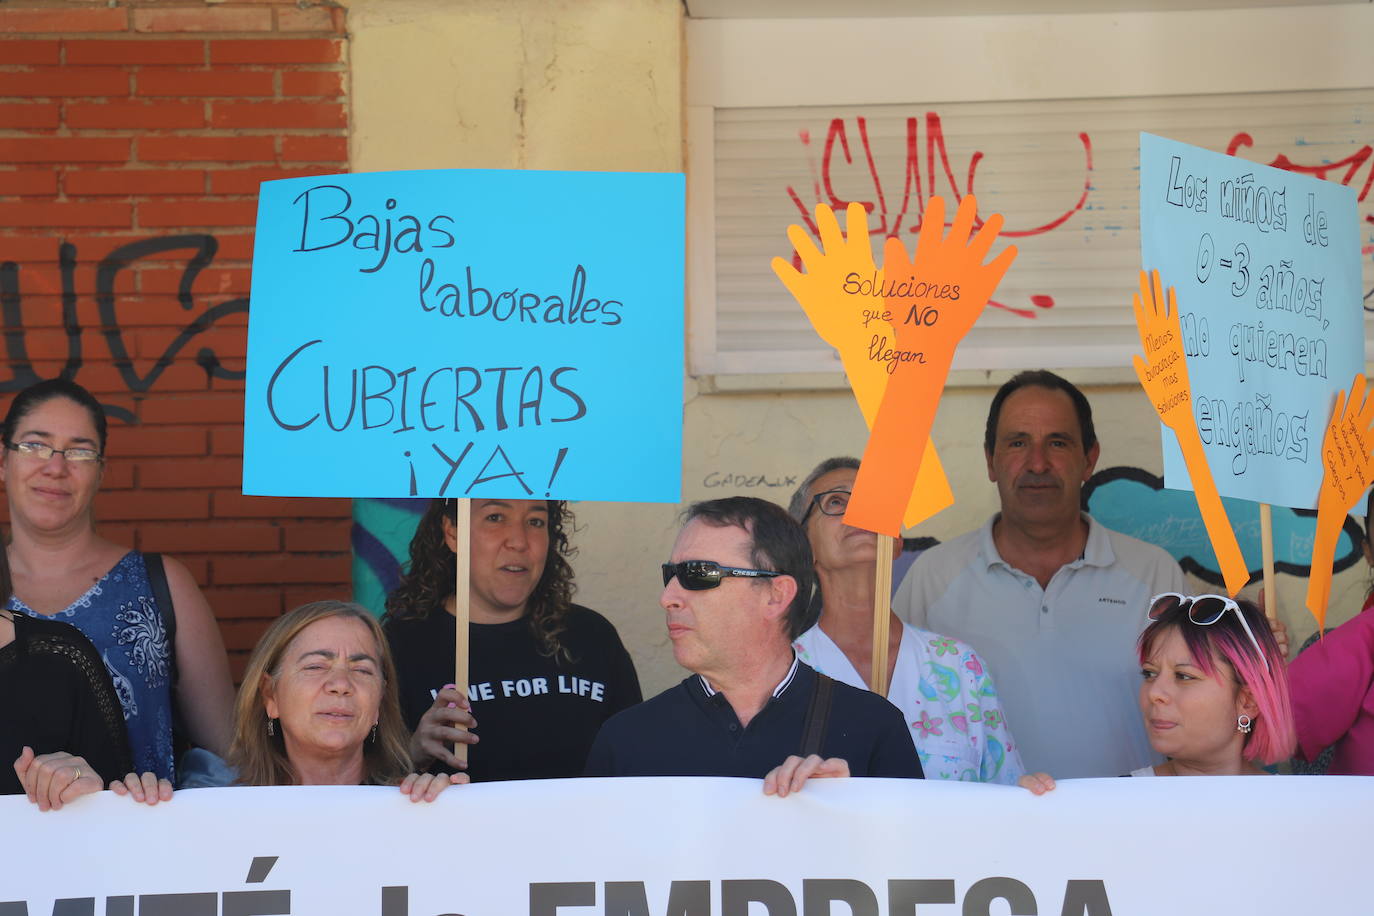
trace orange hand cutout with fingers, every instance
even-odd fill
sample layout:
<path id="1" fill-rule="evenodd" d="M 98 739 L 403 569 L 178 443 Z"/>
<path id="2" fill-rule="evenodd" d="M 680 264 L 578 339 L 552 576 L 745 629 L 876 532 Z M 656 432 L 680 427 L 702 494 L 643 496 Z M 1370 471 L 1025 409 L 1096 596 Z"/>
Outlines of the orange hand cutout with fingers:
<path id="1" fill-rule="evenodd" d="M 1322 630 L 1329 599 L 1335 548 L 1347 514 L 1374 478 L 1374 459 L 1370 456 L 1374 445 L 1374 398 L 1368 390 L 1366 377 L 1359 373 L 1353 379 L 1349 395 L 1343 391 L 1338 394 L 1333 413 L 1324 438 L 1322 454 L 1325 471 L 1319 495 L 1316 528 L 1306 599 L 1307 606 Z"/>
<path id="2" fill-rule="evenodd" d="M 805 273 L 799 272 L 784 258 L 774 258 L 772 269 L 802 307 L 819 336 L 839 352 L 845 372 L 867 425 L 872 428 L 889 378 L 883 362 L 868 358 L 875 340 L 889 336 L 888 326 L 881 318 L 884 307 L 882 296 L 858 294 L 859 283 L 867 282 L 869 289 L 881 285 L 881 275 L 873 260 L 866 212 L 862 204 L 851 202 L 846 213 L 847 235 L 841 230 L 833 210 L 823 203 L 816 207 L 816 223 L 822 247 L 817 248 L 801 225 L 790 225 L 787 236 L 803 262 Z M 921 473 L 910 492 L 903 521 L 909 528 L 953 504 L 953 495 L 933 444 L 927 443 L 921 465 Z"/>
<path id="3" fill-rule="evenodd" d="M 1229 595 L 1235 596 L 1249 581 L 1249 571 L 1211 472 L 1194 416 L 1186 361 L 1174 287 L 1169 287 L 1166 302 L 1159 273 L 1140 271 L 1140 293 L 1133 295 L 1134 313 L 1145 357 L 1133 356 L 1135 372 L 1161 422 L 1173 431 L 1178 441 L 1212 547 L 1217 556 Z"/>
<path id="4" fill-rule="evenodd" d="M 872 356 L 888 365 L 890 378 L 865 452 L 845 518 L 845 524 L 899 537 L 901 519 L 893 509 L 892 494 L 908 492 L 918 474 L 940 398 L 958 343 L 973 325 L 1018 252 L 1012 245 L 990 262 L 983 264 L 1002 227 L 1002 217 L 994 214 L 970 240 L 977 207 L 973 195 L 962 199 L 947 237 L 944 233 L 945 206 L 943 198 L 933 197 L 927 206 L 914 256 L 909 262 L 899 239 L 887 239 L 882 280 L 884 311 L 890 315 L 891 340 Z"/>

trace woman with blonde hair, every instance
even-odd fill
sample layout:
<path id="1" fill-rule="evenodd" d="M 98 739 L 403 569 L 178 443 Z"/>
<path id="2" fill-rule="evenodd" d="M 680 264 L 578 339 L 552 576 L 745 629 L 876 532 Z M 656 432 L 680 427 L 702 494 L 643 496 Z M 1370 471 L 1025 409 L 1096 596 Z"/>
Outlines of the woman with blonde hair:
<path id="1" fill-rule="evenodd" d="M 467 781 L 466 775 L 440 776 L 414 774 L 407 748 L 408 738 L 399 710 L 396 673 L 386 641 L 375 618 L 360 605 L 342 601 L 321 601 L 299 606 L 274 622 L 259 642 L 250 659 L 235 706 L 235 729 L 229 757 L 241 785 L 397 785 L 413 801 L 432 801 L 446 786 Z"/>

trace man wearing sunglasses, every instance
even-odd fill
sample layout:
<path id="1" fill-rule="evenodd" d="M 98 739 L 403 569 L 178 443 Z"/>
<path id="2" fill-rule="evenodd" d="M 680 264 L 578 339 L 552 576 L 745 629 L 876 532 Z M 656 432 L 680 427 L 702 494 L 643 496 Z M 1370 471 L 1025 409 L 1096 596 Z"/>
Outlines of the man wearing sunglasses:
<path id="1" fill-rule="evenodd" d="M 1081 488 L 1092 474 L 1100 452 L 1087 399 L 1072 383 L 1048 371 L 1023 371 L 1002 386 L 992 401 L 984 434 L 988 478 L 997 485 L 1001 510 L 981 528 L 926 551 L 913 565 L 894 599 L 894 611 L 916 627 L 933 630 L 969 643 L 995 673 L 1001 699 L 1027 770 L 1081 777 L 1115 777 L 1159 760 L 1146 739 L 1137 705 L 1140 669 L 1134 650 L 1153 595 L 1184 592 L 1181 568 L 1163 549 L 1104 528 L 1081 510 Z"/>
<path id="2" fill-rule="evenodd" d="M 921 777 L 921 769 L 911 736 L 900 712 L 883 698 L 821 677 L 795 657 L 791 641 L 815 623 L 818 608 L 811 600 L 814 578 L 810 548 L 804 532 L 780 506 L 750 496 L 697 503 L 689 508 L 669 562 L 661 565 L 664 588 L 660 601 L 677 662 L 694 673 L 675 687 L 608 720 L 601 728 L 587 761 L 588 776 L 701 775 L 765 778 L 764 792 L 784 796 L 801 788 L 808 778 L 854 776 Z"/>

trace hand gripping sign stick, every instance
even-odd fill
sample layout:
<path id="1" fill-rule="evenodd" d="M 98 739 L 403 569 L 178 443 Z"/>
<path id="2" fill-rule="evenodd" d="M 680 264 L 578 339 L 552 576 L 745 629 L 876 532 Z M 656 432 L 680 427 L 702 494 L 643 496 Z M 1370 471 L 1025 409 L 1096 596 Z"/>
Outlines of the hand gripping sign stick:
<path id="1" fill-rule="evenodd" d="M 455 662 L 453 683 L 466 695 L 469 688 L 469 651 L 471 536 L 471 500 L 466 498 L 458 498 L 457 503 L 455 564 L 456 568 L 455 601 Z M 465 764 L 468 758 L 468 745 L 458 741 L 454 747 L 454 755 Z"/>

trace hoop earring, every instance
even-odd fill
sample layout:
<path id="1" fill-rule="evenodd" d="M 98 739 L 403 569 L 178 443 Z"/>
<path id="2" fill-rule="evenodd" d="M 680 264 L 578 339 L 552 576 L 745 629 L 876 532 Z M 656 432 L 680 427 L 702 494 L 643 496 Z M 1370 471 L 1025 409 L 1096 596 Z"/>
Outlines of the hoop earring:
<path id="1" fill-rule="evenodd" d="M 266 731 L 268 736 L 270 737 L 275 735 L 275 720 L 269 717 L 267 720 Z"/>
<path id="2" fill-rule="evenodd" d="M 1242 714 L 1237 717 L 1237 731 L 1249 735 L 1252 731 L 1252 717 Z"/>

